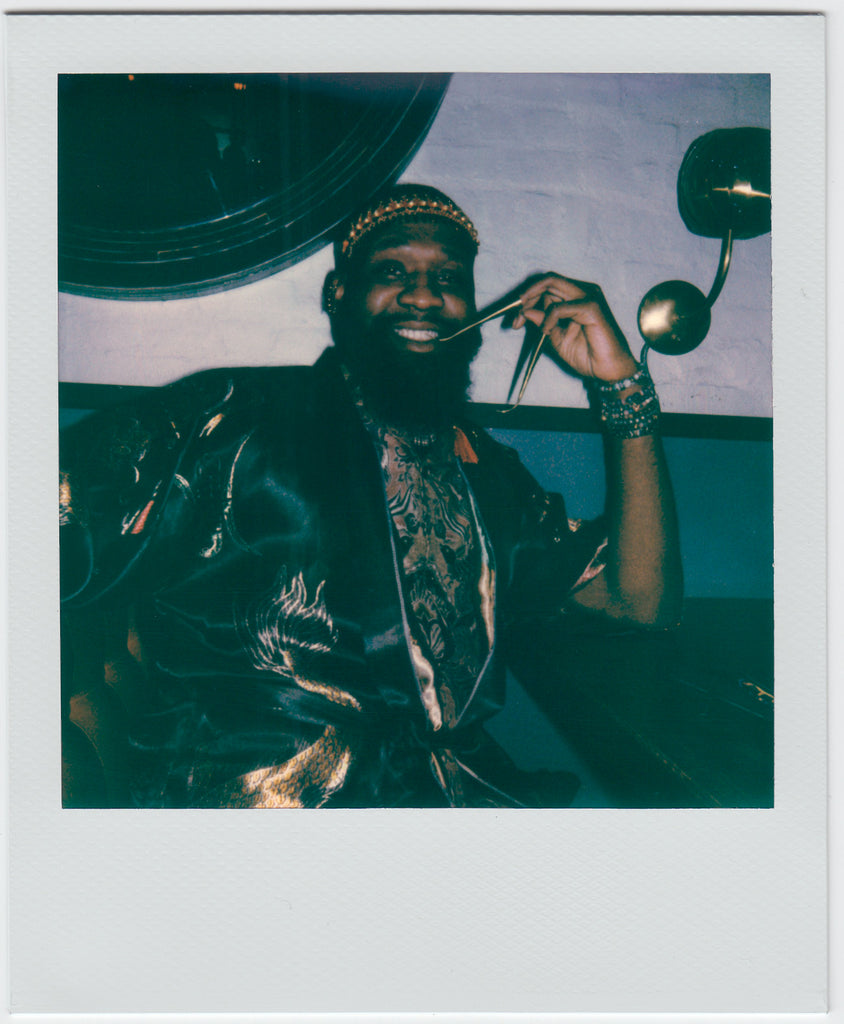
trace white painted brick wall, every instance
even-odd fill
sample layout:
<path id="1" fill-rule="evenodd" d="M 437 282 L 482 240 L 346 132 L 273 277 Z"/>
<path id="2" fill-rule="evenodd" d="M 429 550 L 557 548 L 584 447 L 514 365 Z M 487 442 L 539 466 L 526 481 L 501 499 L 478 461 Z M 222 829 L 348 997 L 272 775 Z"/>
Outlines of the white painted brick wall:
<path id="1" fill-rule="evenodd" d="M 403 178 L 437 185 L 463 205 L 478 227 L 483 242 L 477 264 L 478 304 L 496 299 L 531 272 L 549 269 L 601 285 L 635 352 L 640 346 L 635 316 L 641 298 L 651 286 L 665 279 L 686 279 L 707 292 L 718 264 L 719 241 L 694 237 L 685 229 L 676 207 L 676 176 L 685 151 L 694 139 L 713 128 L 769 124 L 767 76 L 686 75 L 548 75 L 462 74 L 454 77 L 437 118 Z M 312 362 L 329 341 L 325 317 L 318 311 L 321 282 L 332 261 L 327 249 L 288 270 L 239 289 L 200 298 L 153 302 L 116 302 L 60 295 L 60 375 L 63 380 L 114 383 L 161 383 L 206 366 Z M 666 410 L 722 414 L 771 415 L 770 352 L 770 236 L 736 243 L 730 275 L 714 309 L 711 331 L 700 349 L 676 359 L 652 354 L 649 360 Z M 481 401 L 504 401 L 521 338 L 494 324 L 485 329 L 485 344 L 476 362 L 474 396 Z M 581 384 L 544 360 L 527 391 L 526 402 L 551 405 L 585 405 Z"/>

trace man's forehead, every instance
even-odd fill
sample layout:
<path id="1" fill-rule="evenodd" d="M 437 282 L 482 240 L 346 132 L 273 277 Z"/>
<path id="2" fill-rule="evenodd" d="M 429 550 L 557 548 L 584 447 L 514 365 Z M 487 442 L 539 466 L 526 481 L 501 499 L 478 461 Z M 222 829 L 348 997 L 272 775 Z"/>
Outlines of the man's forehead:
<path id="1" fill-rule="evenodd" d="M 416 244 L 440 246 L 449 257 L 471 264 L 474 259 L 474 249 L 464 231 L 454 225 L 442 220 L 432 218 L 421 220 L 411 220 L 394 222 L 373 233 L 364 253 L 365 258 L 370 260 L 379 256 L 385 252 Z"/>

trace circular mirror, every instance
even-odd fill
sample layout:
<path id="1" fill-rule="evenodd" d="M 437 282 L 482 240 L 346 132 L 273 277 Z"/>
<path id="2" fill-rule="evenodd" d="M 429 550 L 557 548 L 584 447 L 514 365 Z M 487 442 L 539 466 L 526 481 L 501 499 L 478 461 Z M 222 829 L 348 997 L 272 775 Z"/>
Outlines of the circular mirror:
<path id="1" fill-rule="evenodd" d="M 333 227 L 377 189 L 400 175 L 428 130 L 448 85 L 448 75 L 407 74 L 337 75 L 124 75 L 60 75 L 58 82 L 58 172 L 59 286 L 65 291 L 111 298 L 169 298 L 225 289 L 273 273 L 307 256 L 326 243 Z"/>

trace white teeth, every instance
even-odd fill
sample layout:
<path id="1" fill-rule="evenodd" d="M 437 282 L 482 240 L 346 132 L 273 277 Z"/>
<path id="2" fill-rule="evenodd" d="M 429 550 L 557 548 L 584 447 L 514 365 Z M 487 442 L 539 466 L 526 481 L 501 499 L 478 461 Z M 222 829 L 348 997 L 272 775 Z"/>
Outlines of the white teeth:
<path id="1" fill-rule="evenodd" d="M 426 329 L 397 328 L 396 333 L 401 337 L 407 340 L 422 342 L 427 342 L 432 341 L 438 338 L 438 332 L 434 330 Z"/>

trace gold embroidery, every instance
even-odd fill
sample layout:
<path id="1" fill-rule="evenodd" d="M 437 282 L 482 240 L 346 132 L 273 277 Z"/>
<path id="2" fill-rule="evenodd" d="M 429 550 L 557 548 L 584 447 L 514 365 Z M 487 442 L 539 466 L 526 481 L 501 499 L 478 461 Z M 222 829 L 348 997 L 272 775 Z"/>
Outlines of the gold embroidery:
<path id="1" fill-rule="evenodd" d="M 151 497 L 145 505 L 125 515 L 121 523 L 121 535 L 131 534 L 136 535 L 141 533 L 145 527 L 148 518 L 153 508 L 161 486 L 161 480 L 156 484 Z"/>
<path id="2" fill-rule="evenodd" d="M 201 802 L 201 806 L 222 806 L 236 808 L 313 808 L 322 806 L 344 783 L 353 759 L 351 746 L 343 740 L 335 726 L 327 726 L 322 736 L 307 748 L 281 765 L 262 768 L 242 775 L 207 793 Z"/>
<path id="3" fill-rule="evenodd" d="M 154 499 L 151 499 L 143 509 L 139 517 L 132 527 L 131 530 L 131 534 L 136 535 L 141 533 L 145 526 L 148 517 L 154 505 Z"/>
<path id="4" fill-rule="evenodd" d="M 272 672 L 304 690 L 319 695 L 336 704 L 361 710 L 361 705 L 352 695 L 335 686 L 308 677 L 306 666 L 311 656 L 329 653 L 337 643 L 338 636 L 323 595 L 324 581 L 317 586 L 313 599 L 309 601 L 304 576 L 300 572 L 287 584 L 287 572 L 283 569 L 269 594 L 254 604 L 237 623 L 245 647 L 258 670 Z M 346 736 L 335 725 L 327 725 L 318 739 L 284 763 L 256 769 L 209 790 L 198 801 L 198 806 L 253 807 L 320 807 L 343 785 L 353 760 L 352 748 Z"/>
<path id="5" fill-rule="evenodd" d="M 199 435 L 201 437 L 207 437 L 219 424 L 223 420 L 225 413 L 220 412 L 213 416 L 202 428 Z"/>
<path id="6" fill-rule="evenodd" d="M 222 547 L 222 527 L 218 527 L 212 535 L 210 543 L 205 548 L 200 551 L 200 556 L 206 558 L 210 558 L 219 553 Z"/>
<path id="7" fill-rule="evenodd" d="M 256 668 L 284 676 L 305 690 L 325 697 L 335 703 L 360 710 L 360 704 L 352 695 L 335 686 L 306 678 L 300 667 L 300 659 L 308 655 L 329 653 L 337 643 L 337 633 L 323 595 L 325 580 L 318 585 L 313 601 L 309 603 L 306 587 L 302 573 L 297 574 L 288 586 L 284 569 L 277 579 L 278 590 L 253 606 L 240 622 L 242 636 Z"/>
<path id="8" fill-rule="evenodd" d="M 59 498 L 60 525 L 65 525 L 71 522 L 74 518 L 74 512 L 72 500 L 72 493 L 70 477 L 68 473 L 64 471 L 60 473 Z"/>
<path id="9" fill-rule="evenodd" d="M 447 749 L 441 749 L 430 754 L 431 765 L 439 783 L 447 797 L 451 806 L 458 807 L 467 805 L 463 774 L 457 761 L 452 752 Z"/>

